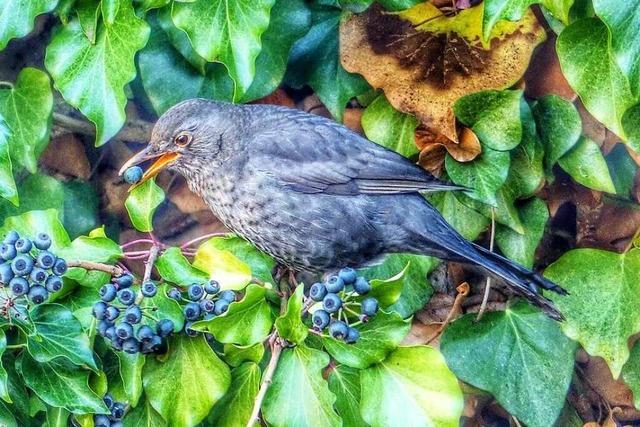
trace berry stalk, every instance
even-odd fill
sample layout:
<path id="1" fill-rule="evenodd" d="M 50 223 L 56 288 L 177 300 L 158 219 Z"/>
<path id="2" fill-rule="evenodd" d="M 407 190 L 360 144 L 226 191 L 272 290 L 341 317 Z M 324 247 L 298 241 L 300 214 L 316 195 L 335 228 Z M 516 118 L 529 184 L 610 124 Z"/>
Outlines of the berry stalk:
<path id="1" fill-rule="evenodd" d="M 258 393 L 255 399 L 253 409 L 250 417 L 247 423 L 247 427 L 251 427 L 260 422 L 260 411 L 267 391 L 273 380 L 273 376 L 277 367 L 284 345 L 283 340 L 274 332 L 270 340 L 271 356 L 268 364 Z"/>

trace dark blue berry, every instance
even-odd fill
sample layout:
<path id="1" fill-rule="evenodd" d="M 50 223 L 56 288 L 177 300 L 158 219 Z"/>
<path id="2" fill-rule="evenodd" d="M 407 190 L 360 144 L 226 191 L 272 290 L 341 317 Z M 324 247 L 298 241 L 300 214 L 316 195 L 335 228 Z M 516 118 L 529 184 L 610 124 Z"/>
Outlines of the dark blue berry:
<path id="1" fill-rule="evenodd" d="M 191 328 L 193 322 L 186 322 L 184 328 L 184 330 L 187 336 L 192 337 L 194 337 L 198 335 L 198 331 L 195 330 Z"/>
<path id="2" fill-rule="evenodd" d="M 120 315 L 120 311 L 117 307 L 113 306 L 108 306 L 105 311 L 104 318 L 111 321 L 115 321 L 119 316 Z"/>
<path id="3" fill-rule="evenodd" d="M 115 402 L 113 398 L 110 394 L 107 393 L 103 398 L 103 401 L 109 410 L 111 410 Z"/>
<path id="4" fill-rule="evenodd" d="M 216 315 L 220 315 L 228 310 L 230 304 L 228 300 L 222 299 L 220 299 L 215 302 L 214 311 L 213 311 Z"/>
<path id="5" fill-rule="evenodd" d="M 98 332 L 101 336 L 105 336 L 107 329 L 109 329 L 112 325 L 112 323 L 106 320 L 100 320 L 100 321 L 97 328 Z"/>
<path id="6" fill-rule="evenodd" d="M 102 300 L 102 301 L 109 302 L 113 301 L 116 297 L 117 295 L 117 291 L 116 286 L 110 283 L 107 283 L 101 287 L 99 291 L 99 295 Z M 58 277 L 56 276 L 51 276 L 54 277 Z"/>
<path id="7" fill-rule="evenodd" d="M 37 249 L 42 250 L 46 250 L 50 247 L 52 242 L 50 237 L 48 234 L 44 233 L 38 233 L 35 238 L 33 242 L 34 245 Z"/>
<path id="8" fill-rule="evenodd" d="M 115 283 L 118 285 L 119 289 L 123 289 L 132 286 L 134 279 L 132 275 L 128 273 L 126 273 L 114 279 Z"/>
<path id="9" fill-rule="evenodd" d="M 33 259 L 28 255 L 22 254 L 15 257 L 11 264 L 14 274 L 18 276 L 27 276 L 31 271 L 33 267 Z"/>
<path id="10" fill-rule="evenodd" d="M 147 281 L 149 282 L 146 282 L 142 285 L 141 290 L 142 294 L 146 297 L 150 297 L 151 298 L 155 296 L 157 292 L 157 287 L 153 282 Z"/>
<path id="11" fill-rule="evenodd" d="M 128 338 L 133 336 L 133 328 L 131 324 L 124 322 L 122 322 L 115 326 L 115 332 L 117 337 L 124 340 Z"/>
<path id="12" fill-rule="evenodd" d="M 36 265 L 46 270 L 51 268 L 55 265 L 56 257 L 51 252 L 44 250 L 38 253 L 36 260 Z"/>
<path id="13" fill-rule="evenodd" d="M 336 339 L 343 340 L 347 336 L 349 328 L 344 322 L 340 321 L 334 321 L 329 327 L 329 332 L 332 337 Z"/>
<path id="14" fill-rule="evenodd" d="M 347 344 L 352 344 L 356 342 L 360 337 L 360 334 L 358 330 L 352 327 L 348 327 L 348 332 L 345 338 L 344 339 Z"/>
<path id="15" fill-rule="evenodd" d="M 153 336 L 151 340 L 151 348 L 155 350 L 155 349 L 159 348 L 162 344 L 162 338 L 158 335 L 157 334 Z"/>
<path id="16" fill-rule="evenodd" d="M 124 173 L 123 177 L 125 181 L 126 182 L 130 184 L 134 184 L 140 181 L 143 175 L 143 171 L 141 167 L 139 166 L 134 166 L 129 168 L 124 172 Z"/>
<path id="17" fill-rule="evenodd" d="M 136 305 L 132 305 L 126 309 L 124 314 L 124 318 L 126 322 L 132 324 L 136 324 L 140 322 L 142 318 L 142 313 L 140 307 Z"/>
<path id="18" fill-rule="evenodd" d="M 312 318 L 312 322 L 315 328 L 319 330 L 323 329 L 329 324 L 330 320 L 330 315 L 324 310 L 318 310 L 313 313 Z"/>
<path id="19" fill-rule="evenodd" d="M 108 416 L 101 414 L 95 414 L 93 418 L 93 423 L 94 427 L 111 427 L 111 422 Z"/>
<path id="20" fill-rule="evenodd" d="M 0 257 L 3 259 L 8 261 L 14 259 L 17 254 L 17 252 L 13 244 L 7 243 L 3 243 L 0 247 Z"/>
<path id="21" fill-rule="evenodd" d="M 215 305 L 214 301 L 207 299 L 200 301 L 200 306 L 203 312 L 210 313 L 214 311 Z"/>
<path id="22" fill-rule="evenodd" d="M 338 276 L 333 275 L 335 276 L 330 276 L 327 280 L 325 285 L 328 292 L 331 293 L 337 293 L 343 290 L 345 285 L 344 281 Z"/>
<path id="23" fill-rule="evenodd" d="M 173 332 L 174 328 L 174 324 L 172 320 L 168 319 L 162 319 L 157 323 L 156 328 L 157 334 L 161 337 L 165 337 L 169 335 Z"/>
<path id="24" fill-rule="evenodd" d="M 59 291 L 62 289 L 63 283 L 62 279 L 59 277 L 54 275 L 50 275 L 47 279 L 45 283 L 45 286 L 50 293 L 54 293 Z"/>
<path id="25" fill-rule="evenodd" d="M 114 332 L 114 335 L 112 339 L 111 338 L 111 343 L 112 347 L 116 350 L 122 350 L 123 340 L 117 337 Z"/>
<path id="26" fill-rule="evenodd" d="M 230 303 L 234 302 L 236 297 L 235 291 L 231 290 L 225 290 L 220 293 L 219 298 L 225 300 Z"/>
<path id="27" fill-rule="evenodd" d="M 364 277 L 360 276 L 361 277 L 358 277 L 353 285 L 354 290 L 358 293 L 358 294 L 363 295 L 367 293 L 371 290 L 371 286 L 370 284 Z"/>
<path id="28" fill-rule="evenodd" d="M 356 271 L 352 268 L 347 267 L 342 269 L 341 269 L 338 274 L 338 275 L 343 281 L 345 285 L 349 285 L 354 283 L 357 279 L 357 275 Z"/>
<path id="29" fill-rule="evenodd" d="M 14 274 L 10 263 L 2 263 L 4 264 L 0 264 L 0 282 L 4 284 L 8 284 L 10 280 L 14 277 Z"/>
<path id="30" fill-rule="evenodd" d="M 186 319 L 192 321 L 196 320 L 200 317 L 201 311 L 199 304 L 198 304 L 194 302 L 190 302 L 185 305 L 183 312 Z"/>
<path id="31" fill-rule="evenodd" d="M 123 418 L 125 410 L 125 407 L 123 403 L 117 402 L 115 402 L 111 412 L 112 419 L 113 417 L 115 420 L 119 420 Z"/>
<path id="32" fill-rule="evenodd" d="M 329 313 L 334 313 L 338 311 L 342 306 L 342 301 L 339 296 L 333 293 L 328 293 L 323 300 L 323 308 Z"/>
<path id="33" fill-rule="evenodd" d="M 64 275 L 66 272 L 68 267 L 67 266 L 66 262 L 62 259 L 58 258 L 55 262 L 53 267 L 52 268 L 52 272 L 57 275 L 60 276 Z"/>
<path id="34" fill-rule="evenodd" d="M 100 301 L 94 304 L 92 308 L 92 313 L 95 318 L 99 320 L 102 320 L 106 318 L 106 314 L 108 306 L 104 302 Z M 110 320 L 114 320 L 112 319 L 107 319 Z"/>
<path id="35" fill-rule="evenodd" d="M 209 280 L 211 281 L 206 282 L 204 286 L 204 289 L 206 293 L 210 295 L 214 295 L 218 293 L 220 290 L 220 285 L 217 281 L 213 280 Z"/>
<path id="36" fill-rule="evenodd" d="M 29 290 L 29 284 L 27 280 L 21 277 L 15 277 L 9 281 L 9 285 L 12 292 L 15 296 L 21 296 L 26 294 Z"/>
<path id="37" fill-rule="evenodd" d="M 139 328 L 137 332 L 137 336 L 139 340 L 144 342 L 149 341 L 155 336 L 155 332 L 151 327 L 147 325 L 144 325 Z"/>
<path id="38" fill-rule="evenodd" d="M 327 289 L 324 284 L 320 283 L 314 283 L 311 287 L 309 291 L 309 295 L 312 300 L 317 301 L 322 301 L 328 292 L 327 293 Z"/>
<path id="39" fill-rule="evenodd" d="M 136 298 L 136 296 L 135 291 L 129 288 L 125 288 L 117 292 L 117 296 L 119 301 L 123 304 L 128 306 L 129 305 L 133 304 Z"/>
<path id="40" fill-rule="evenodd" d="M 44 286 L 40 285 L 32 285 L 29 289 L 27 296 L 30 301 L 35 304 L 40 304 L 47 300 L 48 296 L 48 292 Z"/>
<path id="41" fill-rule="evenodd" d="M 38 267 L 34 267 L 30 273 L 30 277 L 31 281 L 40 284 L 46 283 L 45 282 L 47 278 L 47 273 L 43 269 Z"/>
<path id="42" fill-rule="evenodd" d="M 193 284 L 188 287 L 187 293 L 188 297 L 191 301 L 199 301 L 203 296 L 205 292 L 203 287 L 201 285 L 197 284 Z"/>
<path id="43" fill-rule="evenodd" d="M 19 238 L 15 243 L 15 248 L 17 252 L 25 254 L 29 252 L 32 248 L 32 243 L 30 239 L 26 238 Z"/>
<path id="44" fill-rule="evenodd" d="M 179 301 L 183 298 L 179 289 L 174 287 L 175 288 L 172 288 L 167 291 L 167 295 L 168 297 L 177 301 Z"/>
<path id="45" fill-rule="evenodd" d="M 111 326 L 105 330 L 104 336 L 106 339 L 113 340 L 114 337 L 118 338 L 117 337 L 115 333 L 115 326 Z"/>
<path id="46" fill-rule="evenodd" d="M 378 307 L 378 302 L 376 299 L 372 297 L 367 297 L 369 298 L 364 299 L 361 304 L 361 313 L 366 316 L 371 317 L 375 315 L 378 310 L 379 306 Z"/>
<path id="47" fill-rule="evenodd" d="M 124 340 L 122 346 L 122 350 L 127 353 L 130 354 L 134 354 L 139 352 L 140 350 L 140 342 L 136 339 L 137 338 L 131 337 Z"/>
<path id="48" fill-rule="evenodd" d="M 14 230 L 12 230 L 8 232 L 3 241 L 3 243 L 14 244 L 20 237 L 18 233 Z"/>

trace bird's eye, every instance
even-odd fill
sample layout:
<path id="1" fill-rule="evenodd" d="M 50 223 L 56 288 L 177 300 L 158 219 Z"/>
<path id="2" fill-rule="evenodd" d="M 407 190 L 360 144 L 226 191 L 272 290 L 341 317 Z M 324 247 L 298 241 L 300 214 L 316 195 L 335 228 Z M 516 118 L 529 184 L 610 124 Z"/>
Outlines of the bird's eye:
<path id="1" fill-rule="evenodd" d="M 186 133 L 182 133 L 177 135 L 174 139 L 175 144 L 181 147 L 185 147 L 186 146 L 191 142 L 192 138 L 190 134 Z"/>

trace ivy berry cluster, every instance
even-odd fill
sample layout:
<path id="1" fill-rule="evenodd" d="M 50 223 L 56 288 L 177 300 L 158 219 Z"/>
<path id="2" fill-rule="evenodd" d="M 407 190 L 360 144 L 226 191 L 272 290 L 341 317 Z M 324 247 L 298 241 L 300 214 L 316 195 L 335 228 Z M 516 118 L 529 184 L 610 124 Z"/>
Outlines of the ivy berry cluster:
<path id="1" fill-rule="evenodd" d="M 18 314 L 17 309 L 15 313 L 11 310 L 16 309 L 16 301 L 24 297 L 33 304 L 40 304 L 47 300 L 50 293 L 58 292 L 63 286 L 62 277 L 67 270 L 67 264 L 64 259 L 58 257 L 48 250 L 52 243 L 50 236 L 45 233 L 38 233 L 33 240 L 26 237 L 21 237 L 17 231 L 13 230 L 8 232 L 0 246 L 0 286 L 5 290 L 4 294 L 0 299 L 0 315 L 7 317 Z"/>
<path id="2" fill-rule="evenodd" d="M 313 328 L 318 331 L 323 331 L 328 327 L 329 334 L 334 338 L 350 344 L 356 342 L 360 336 L 358 330 L 350 324 L 350 319 L 356 318 L 361 322 L 366 322 L 378 312 L 378 301 L 372 297 L 367 297 L 358 302 L 358 297 L 368 294 L 372 288 L 370 284 L 363 276 L 358 276 L 355 270 L 351 268 L 342 268 L 337 275 L 330 276 L 324 283 L 315 283 L 310 287 L 309 296 L 313 301 L 322 302 L 322 308 L 315 311 L 312 316 Z"/>
<path id="3" fill-rule="evenodd" d="M 157 320 L 147 314 L 144 310 L 154 310 L 153 308 L 139 306 L 145 298 L 153 298 L 157 293 L 157 286 L 149 280 L 141 285 L 139 294 L 133 289 L 134 279 L 131 274 L 125 273 L 100 288 L 99 293 L 101 300 L 95 303 L 93 307 L 93 315 L 99 321 L 98 328 L 98 333 L 111 343 L 113 348 L 132 354 L 140 352 L 146 354 L 161 351 L 164 347 L 164 339 L 172 333 L 174 328 L 174 322 L 170 319 Z"/>
<path id="4" fill-rule="evenodd" d="M 220 284 L 216 280 L 211 280 L 202 284 L 193 283 L 187 287 L 186 298 L 178 288 L 171 288 L 168 292 L 169 297 L 179 302 L 186 302 L 183 308 L 183 312 L 186 322 L 185 321 L 184 332 L 189 336 L 195 336 L 199 333 L 191 328 L 192 323 L 199 320 L 208 320 L 213 318 L 226 312 L 230 304 L 235 301 L 236 295 L 234 291 L 230 290 L 221 290 Z"/>
<path id="5" fill-rule="evenodd" d="M 122 419 L 124 416 L 126 407 L 124 403 L 115 401 L 115 400 L 110 394 L 106 394 L 103 398 L 104 403 L 108 408 L 111 414 L 97 414 L 93 416 L 94 427 L 123 427 Z"/>

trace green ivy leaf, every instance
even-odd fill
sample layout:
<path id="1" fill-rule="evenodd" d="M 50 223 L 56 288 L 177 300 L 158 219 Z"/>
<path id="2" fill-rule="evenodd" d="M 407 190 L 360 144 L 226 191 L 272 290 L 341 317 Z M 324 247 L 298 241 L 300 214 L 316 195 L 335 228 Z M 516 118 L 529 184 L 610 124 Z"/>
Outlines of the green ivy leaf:
<path id="1" fill-rule="evenodd" d="M 257 0 L 249 3 L 237 2 L 229 2 L 225 0 L 196 0 L 188 3 L 174 3 L 172 7 L 172 18 L 176 26 L 186 32 L 194 48 L 199 55 L 210 62 L 219 61 L 226 65 L 230 75 L 236 85 L 235 89 L 234 100 L 241 99 L 253 82 L 256 71 L 255 62 L 262 48 L 260 38 L 269 25 L 270 11 L 276 0 Z"/>
<path id="2" fill-rule="evenodd" d="M 143 88 L 157 114 L 162 114 L 171 107 L 184 100 L 194 98 L 204 98 L 225 101 L 233 100 L 234 85 L 224 65 L 219 63 L 208 64 L 193 50 L 185 33 L 174 26 L 167 12 L 162 11 L 157 16 L 151 13 L 148 17 L 148 21 L 151 26 L 151 33 L 148 44 L 140 52 L 138 56 L 138 65 Z"/>
<path id="3" fill-rule="evenodd" d="M 91 42 L 84 34 L 78 20 L 72 20 L 55 34 L 47 48 L 45 60 L 46 67 L 53 78 L 56 87 L 62 94 L 67 102 L 78 109 L 96 125 L 96 146 L 102 145 L 115 135 L 125 122 L 125 111 L 126 97 L 124 88 L 136 75 L 134 59 L 135 53 L 146 45 L 149 34 L 149 27 L 143 20 L 137 17 L 130 2 L 122 1 L 112 25 L 102 25 L 98 27 L 95 44 Z"/>
<path id="4" fill-rule="evenodd" d="M 98 211 L 99 199 L 95 187 L 85 181 L 76 180 L 62 183 L 64 196 L 63 207 L 63 223 L 70 236 L 75 237 L 82 235 L 99 226 L 102 222 L 98 216 Z"/>
<path id="5" fill-rule="evenodd" d="M 530 269 L 534 266 L 535 252 L 542 238 L 549 215 L 548 209 L 546 205 L 541 199 L 534 197 L 519 208 L 520 215 L 524 230 L 524 234 L 517 233 L 510 228 L 499 224 L 496 227 L 495 240 L 502 253 L 510 259 Z"/>
<path id="6" fill-rule="evenodd" d="M 308 328 L 302 321 L 302 310 L 303 304 L 304 286 L 303 285 L 297 287 L 294 293 L 289 297 L 287 305 L 286 311 L 276 319 L 275 324 L 279 336 L 295 344 L 302 344 L 308 335 Z"/>
<path id="7" fill-rule="evenodd" d="M 622 117 L 622 125 L 627 137 L 627 143 L 636 153 L 640 151 L 640 104 L 636 104 L 627 110 Z"/>
<path id="8" fill-rule="evenodd" d="M 304 0 L 276 0 L 271 12 L 271 17 L 268 28 L 261 37 L 262 49 L 256 60 L 256 75 L 251 85 L 242 98 L 242 102 L 246 102 L 264 97 L 275 90 L 282 82 L 287 66 L 290 51 L 296 41 L 307 33 L 311 24 L 311 14 Z"/>
<path id="9" fill-rule="evenodd" d="M 4 236 L 9 230 L 14 230 L 23 236 L 34 237 L 38 233 L 43 232 L 49 234 L 52 240 L 51 251 L 57 253 L 63 248 L 70 244 L 70 240 L 64 228 L 59 220 L 57 211 L 50 209 L 39 211 L 30 211 L 23 214 L 6 218 L 0 230 L 0 236 Z"/>
<path id="10" fill-rule="evenodd" d="M 137 230 L 144 232 L 149 232 L 153 230 L 152 220 L 156 209 L 162 202 L 165 198 L 164 191 L 156 184 L 154 179 L 151 179 L 134 188 L 129 194 L 125 203 L 126 208 L 132 223 Z"/>
<path id="11" fill-rule="evenodd" d="M 86 365 L 92 369 L 97 370 L 88 336 L 84 332 L 80 323 L 66 307 L 58 304 L 45 304 L 36 306 L 29 314 L 34 327 L 34 333 L 28 336 L 27 344 L 29 352 L 34 359 L 39 362 L 48 362 L 59 357 L 64 357 L 76 365 Z"/>
<path id="12" fill-rule="evenodd" d="M 507 181 L 503 187 L 510 188 L 515 199 L 527 198 L 536 193 L 541 187 L 544 181 L 545 177 L 543 165 L 544 149 L 543 145 L 536 132 L 536 127 L 531 110 L 527 103 L 523 101 L 521 104 L 522 138 L 520 145 L 511 151 L 511 162 Z"/>
<path id="13" fill-rule="evenodd" d="M 322 371 L 329 363 L 330 357 L 324 352 L 300 345 L 293 348 L 288 348 L 283 350 L 271 385 L 268 390 L 263 403 L 262 412 L 265 421 L 271 426 L 294 426 L 303 425 L 311 427 L 333 427 L 342 425 L 341 419 L 334 411 L 335 396 L 329 390 L 328 385 L 322 376 Z M 305 390 L 303 398 L 300 394 L 300 390 Z"/>
<path id="14" fill-rule="evenodd" d="M 558 161 L 563 156 L 578 142 L 582 132 L 582 124 L 580 116 L 574 104 L 556 95 L 546 95 L 538 100 L 532 109 L 541 138 L 545 148 L 545 167 L 548 175 L 551 175 L 552 168 Z"/>
<path id="15" fill-rule="evenodd" d="M 50 124 L 53 105 L 53 97 L 49 77 L 43 71 L 33 68 L 24 68 L 19 74 L 14 87 L 10 89 L 0 89 L 0 113 L 4 118 L 10 132 L 8 137 L 9 151 L 13 166 L 19 168 L 25 168 L 31 173 L 35 173 L 37 169 L 37 158 L 45 148 L 49 141 Z"/>
<path id="16" fill-rule="evenodd" d="M 570 174 L 575 181 L 589 188 L 610 193 L 615 194 L 615 187 L 609 173 L 608 167 L 603 155 L 598 145 L 593 141 L 585 137 L 581 137 L 576 146 L 557 161 L 564 171 Z"/>
<path id="17" fill-rule="evenodd" d="M 27 35 L 33 28 L 35 16 L 52 11 L 56 6 L 58 0 L 31 0 L 27 1 L 19 0 L 6 0 L 0 10 L 0 51 L 4 49 L 9 41 L 14 38 L 19 38 Z"/>
<path id="18" fill-rule="evenodd" d="M 456 116 L 464 125 L 472 129 L 484 146 L 494 150 L 501 151 L 511 150 L 519 144 L 522 138 L 522 128 L 520 114 L 521 106 L 523 102 L 521 90 L 487 90 L 465 96 L 456 101 L 453 108 Z"/>
<path id="19" fill-rule="evenodd" d="M 384 361 L 361 372 L 361 389 L 367 392 L 362 394 L 360 408 L 361 414 L 366 423 L 373 427 L 393 425 L 406 426 L 419 426 L 432 425 L 454 427 L 458 426 L 463 407 L 463 397 L 456 378 L 446 365 L 443 356 L 436 350 L 427 346 L 416 346 L 414 347 L 400 347 L 388 356 Z"/>
<path id="20" fill-rule="evenodd" d="M 339 415 L 342 419 L 344 427 L 358 427 L 366 425 L 360 414 L 361 385 L 360 384 L 360 371 L 345 365 L 339 365 L 329 371 L 328 380 L 329 390 L 336 395 L 336 401 L 335 405 Z"/>
<path id="21" fill-rule="evenodd" d="M 593 7 L 598 16 L 608 27 L 610 31 L 610 46 L 611 54 L 622 71 L 630 82 L 632 90 L 637 97 L 640 90 L 640 40 L 636 37 L 637 33 L 640 28 L 640 17 L 637 12 L 640 7 L 640 1 L 636 0 L 621 2 L 609 0 L 593 0 Z"/>
<path id="22" fill-rule="evenodd" d="M 462 380 L 491 393 L 506 410 L 528 425 L 534 427 L 552 426 L 562 411 L 572 376 L 576 343 L 563 336 L 558 323 L 549 318 L 539 310 L 525 303 L 521 303 L 504 311 L 486 313 L 482 320 L 476 323 L 476 314 L 465 315 L 451 324 L 445 331 L 441 339 L 441 350 L 454 373 Z"/>
<path id="23" fill-rule="evenodd" d="M 147 399 L 144 402 L 138 405 L 125 415 L 123 421 L 124 427 L 162 427 L 167 426 L 167 422 L 162 417 L 151 405 Z"/>
<path id="24" fill-rule="evenodd" d="M 576 249 L 565 253 L 545 270 L 545 276 L 566 289 L 571 294 L 563 297 L 551 297 L 567 320 L 561 324 L 565 334 L 570 338 L 578 341 L 590 355 L 603 357 L 611 369 L 614 378 L 618 377 L 623 366 L 629 356 L 628 339 L 631 335 L 640 332 L 640 306 L 637 295 L 640 290 L 640 250 L 633 249 L 626 253 L 621 254 L 595 249 Z"/>
<path id="25" fill-rule="evenodd" d="M 181 249 L 176 247 L 171 247 L 164 251 L 158 258 L 155 264 L 156 269 L 162 278 L 167 281 L 176 284 L 181 285 L 193 283 L 202 283 L 208 281 L 208 275 L 202 271 L 192 266 L 187 259 L 182 253 Z"/>
<path id="26" fill-rule="evenodd" d="M 94 230 L 87 236 L 81 236 L 73 240 L 70 245 L 58 251 L 58 255 L 66 259 L 73 260 L 83 260 L 104 263 L 113 264 L 123 256 L 122 250 L 118 244 L 106 236 L 102 227 Z"/>
<path id="27" fill-rule="evenodd" d="M 221 357 L 229 365 L 233 367 L 237 367 L 246 362 L 260 363 L 265 353 L 265 347 L 263 343 L 258 343 L 250 346 L 239 346 L 232 344 L 225 344 L 223 348 L 224 352 Z"/>
<path id="28" fill-rule="evenodd" d="M 9 142 L 10 132 L 3 116 L 0 113 L 0 196 L 8 200 L 14 205 L 18 205 L 18 193 L 13 175 L 12 164 L 9 152 Z"/>
<path id="29" fill-rule="evenodd" d="M 143 375 L 143 385 L 148 400 L 155 409 L 169 425 L 196 425 L 206 417 L 216 402 L 220 400 L 229 388 L 231 377 L 229 369 L 217 356 L 207 343 L 203 336 L 191 338 L 179 335 L 169 338 L 169 353 L 162 361 L 156 358 L 149 358 L 144 366 Z"/>
<path id="30" fill-rule="evenodd" d="M 438 209 L 447 222 L 449 224 L 464 237 L 468 240 L 473 241 L 486 229 L 489 223 L 489 219 L 477 211 L 460 202 L 455 192 L 451 191 L 444 191 L 427 195 L 428 199 L 431 204 Z"/>
<path id="31" fill-rule="evenodd" d="M 271 331 L 274 321 L 269 304 L 265 299 L 266 289 L 256 284 L 252 284 L 247 287 L 243 300 L 231 303 L 227 311 L 223 314 L 212 319 L 193 322 L 192 329 L 212 333 L 218 342 L 227 343 L 232 343 L 243 346 L 255 344 L 264 341 Z"/>
<path id="32" fill-rule="evenodd" d="M 338 32 L 341 19 L 341 14 L 339 10 L 332 9 L 325 11 L 314 11 L 312 17 L 313 25 L 307 34 L 296 42 L 290 54 L 290 64 L 287 79 L 294 87 L 301 87 L 308 83 L 336 120 L 342 121 L 346 103 L 353 97 L 365 93 L 370 88 L 367 82 L 360 75 L 347 72 L 340 63 L 339 50 L 339 37 Z"/>
<path id="33" fill-rule="evenodd" d="M 482 153 L 472 161 L 463 163 L 457 161 L 447 153 L 445 160 L 445 166 L 447 173 L 454 183 L 468 187 L 474 190 L 469 196 L 486 204 L 497 206 L 498 202 L 496 193 L 503 185 L 506 181 L 508 176 L 510 163 L 510 153 L 502 151 L 493 150 L 483 145 Z"/>
<path id="34" fill-rule="evenodd" d="M 198 248 L 193 263 L 194 267 L 209 273 L 209 277 L 220 282 L 222 288 L 239 290 L 244 288 L 254 276 L 264 282 L 274 283 L 271 272 L 276 263 L 273 259 L 260 251 L 247 241 L 235 235 L 225 237 L 215 237 L 208 240 Z"/>
<path id="35" fill-rule="evenodd" d="M 361 274 L 371 281 L 372 287 L 371 295 L 378 299 L 381 307 L 391 311 L 398 312 L 403 318 L 407 318 L 424 306 L 433 293 L 433 289 L 426 277 L 440 262 L 435 258 L 425 256 L 409 254 L 388 254 L 381 264 L 360 271 Z"/>
<path id="36" fill-rule="evenodd" d="M 574 0 L 486 0 L 484 3 L 483 26 L 483 38 L 488 41 L 492 30 L 498 21 L 505 19 L 512 21 L 519 21 L 530 6 L 534 4 L 540 4 L 544 6 L 552 16 L 565 24 L 569 24 L 569 12 L 573 4 Z"/>
<path id="37" fill-rule="evenodd" d="M 410 157 L 420 153 L 416 145 L 414 135 L 419 122 L 414 116 L 400 112 L 393 108 L 384 95 L 385 94 L 381 94 L 367 106 L 362 115 L 361 121 L 363 129 L 368 139 L 397 152 L 406 157 Z"/>
<path id="38" fill-rule="evenodd" d="M 360 339 L 351 345 L 330 337 L 323 338 L 323 343 L 326 349 L 338 362 L 354 368 L 364 369 L 376 363 L 383 361 L 389 353 L 395 350 L 408 333 L 410 328 L 410 320 L 403 320 L 401 316 L 395 312 L 387 313 L 380 310 L 372 320 L 356 327 L 360 333 Z"/>
<path id="39" fill-rule="evenodd" d="M 2 357 L 6 350 L 7 342 L 6 335 L 3 329 L 0 329 L 0 396 L 4 401 L 8 403 L 12 403 L 12 399 L 9 392 L 9 386 L 8 382 L 9 380 L 7 372 L 2 363 Z"/>
<path id="40" fill-rule="evenodd" d="M 609 32 L 605 24 L 599 20 L 594 18 L 580 19 L 567 27 L 558 37 L 556 48 L 564 76 L 573 89 L 577 92 L 587 110 L 598 120 L 622 138 L 627 139 L 621 124 L 623 113 L 635 103 L 628 81 L 614 60 L 608 46 Z M 640 144 L 633 144 L 636 150 L 640 150 Z"/>
<path id="41" fill-rule="evenodd" d="M 216 404 L 208 421 L 217 427 L 229 427 L 244 426 L 248 424 L 253 407 L 254 401 L 260 387 L 261 371 L 257 364 L 250 362 L 246 362 L 231 371 L 231 384 L 225 396 Z"/>
<path id="42" fill-rule="evenodd" d="M 122 385 L 127 401 L 130 405 L 135 407 L 138 403 L 143 391 L 142 374 L 146 359 L 144 355 L 139 353 L 133 354 L 129 354 L 119 350 L 116 354 L 118 358 L 119 373 L 122 381 Z"/>
<path id="43" fill-rule="evenodd" d="M 0 402 L 0 422 L 3 426 L 10 427 L 18 427 L 17 422 L 11 411 L 4 402 Z"/>
<path id="44" fill-rule="evenodd" d="M 80 369 L 65 358 L 59 358 L 46 362 L 39 362 L 30 357 L 28 353 L 23 352 L 17 362 L 17 368 L 27 386 L 41 399 L 49 405 L 64 408 L 71 412 L 79 414 L 94 413 L 109 413 L 107 408 L 100 397 L 95 394 L 88 385 L 89 371 Z"/>
<path id="45" fill-rule="evenodd" d="M 140 303 L 141 308 L 151 310 L 153 310 L 155 316 L 160 319 L 169 319 L 173 321 L 174 325 L 174 334 L 182 331 L 185 321 L 184 315 L 181 307 L 179 303 L 173 299 L 167 296 L 168 284 L 159 284 L 157 295 L 151 298 L 147 297 Z M 142 324 L 147 323 L 152 327 L 155 322 L 143 318 Z"/>
<path id="46" fill-rule="evenodd" d="M 90 42 L 93 44 L 95 43 L 98 26 L 98 22 L 101 15 L 101 10 L 100 3 L 93 0 L 78 0 L 75 5 L 75 10 L 78 20 L 83 32 Z M 68 21 L 64 24 L 67 25 Z"/>
<path id="47" fill-rule="evenodd" d="M 606 160 L 608 169 L 615 188 L 615 193 L 620 196 L 630 198 L 634 186 L 634 182 L 638 167 L 629 154 L 626 147 L 621 144 L 617 144 L 604 160 Z"/>

